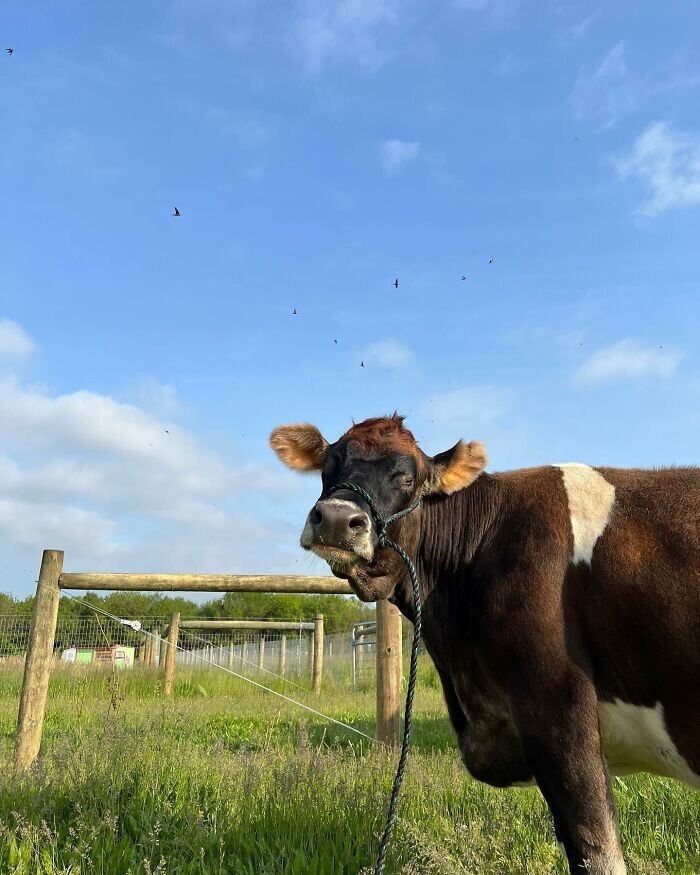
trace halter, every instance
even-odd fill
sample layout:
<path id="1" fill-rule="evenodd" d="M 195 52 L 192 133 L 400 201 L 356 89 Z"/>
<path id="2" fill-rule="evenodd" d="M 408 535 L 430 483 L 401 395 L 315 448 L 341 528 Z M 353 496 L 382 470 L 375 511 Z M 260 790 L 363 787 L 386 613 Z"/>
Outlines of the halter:
<path id="1" fill-rule="evenodd" d="M 380 547 L 388 546 L 396 549 L 398 545 L 388 539 L 387 534 L 388 527 L 394 522 L 408 515 L 420 505 L 422 498 L 420 497 L 405 509 L 384 519 L 377 510 L 372 496 L 363 488 L 352 483 L 343 482 L 330 487 L 324 491 L 322 498 L 324 498 L 332 493 L 342 489 L 353 491 L 360 495 L 368 505 L 378 531 L 378 541 Z"/>
<path id="2" fill-rule="evenodd" d="M 421 504 L 420 497 L 405 509 L 384 519 L 377 509 L 372 496 L 362 488 L 352 483 L 340 483 L 325 490 L 323 497 L 342 489 L 354 491 L 367 503 L 377 528 L 379 548 L 387 547 L 395 551 L 403 560 L 407 568 L 411 583 L 414 606 L 414 632 L 410 660 L 409 676 L 405 706 L 404 729 L 399 760 L 390 798 L 385 828 L 380 845 L 374 875 L 382 875 L 396 817 L 396 812 L 400 790 L 408 757 L 412 724 L 412 713 L 415 688 L 417 678 L 418 654 L 421 636 L 422 616 L 422 608 L 416 566 L 403 548 L 388 537 L 387 530 L 392 523 L 407 516 Z"/>

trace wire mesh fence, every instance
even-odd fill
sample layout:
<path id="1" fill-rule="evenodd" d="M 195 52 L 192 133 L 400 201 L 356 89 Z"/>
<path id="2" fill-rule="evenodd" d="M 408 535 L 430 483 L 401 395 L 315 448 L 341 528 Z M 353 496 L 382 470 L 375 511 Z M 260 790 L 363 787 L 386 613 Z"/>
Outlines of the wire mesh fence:
<path id="1" fill-rule="evenodd" d="M 132 668 L 143 651 L 149 637 L 137 628 L 160 629 L 163 623 L 163 618 L 144 618 L 132 625 L 119 623 L 94 615 L 79 617 L 60 617 L 57 623 L 54 645 L 54 655 L 63 662 L 85 664 L 117 664 L 121 667 Z M 25 659 L 31 622 L 30 617 L 0 616 L 0 664 L 11 664 Z"/>
<path id="2" fill-rule="evenodd" d="M 181 648 L 176 655 L 176 665 L 202 668 L 223 667 L 242 674 L 271 673 L 286 677 L 293 675 L 301 676 L 311 673 L 313 656 L 313 632 L 307 629 L 285 631 L 271 630 L 237 630 L 222 632 L 209 632 L 205 628 L 194 631 L 181 628 L 179 644 Z"/>
<path id="3" fill-rule="evenodd" d="M 275 674 L 285 677 L 310 677 L 313 661 L 313 625 L 290 619 L 288 623 L 298 623 L 298 628 L 289 630 L 245 629 L 208 631 L 204 623 L 197 629 L 180 628 L 179 647 L 175 657 L 175 666 L 208 669 L 220 667 L 246 675 Z M 54 655 L 62 664 L 101 665 L 132 669 L 162 667 L 167 645 L 164 640 L 170 618 L 165 616 L 133 617 L 121 623 L 95 613 L 89 616 L 59 617 L 56 629 Z M 31 617 L 0 616 L 0 665 L 16 665 L 23 663 L 28 645 Z M 324 672 L 350 684 L 352 680 L 353 645 L 350 631 L 324 636 Z M 360 659 L 361 669 L 368 683 L 373 683 L 374 675 L 369 662 L 375 657 L 371 654 Z"/>
<path id="4" fill-rule="evenodd" d="M 283 631 L 266 629 L 207 630 L 206 626 L 194 629 L 181 628 L 175 662 L 178 668 L 216 669 L 221 667 L 242 675 L 277 675 L 287 678 L 310 678 L 313 664 L 313 632 L 311 624 L 289 619 L 299 627 Z M 164 640 L 170 618 L 166 616 L 133 617 L 121 622 L 95 614 L 77 617 L 59 617 L 56 629 L 54 655 L 59 663 L 137 669 L 155 669 L 163 666 L 167 644 Z M 376 682 L 376 623 L 369 621 L 324 637 L 324 675 L 357 690 L 369 690 Z M 28 644 L 31 617 L 0 615 L 0 666 L 20 665 L 24 660 Z M 411 643 L 404 638 L 404 654 Z"/>
<path id="5" fill-rule="evenodd" d="M 351 656 L 352 683 L 353 689 L 365 689 L 376 683 L 376 621 L 366 621 L 354 625 L 350 635 L 352 649 Z"/>

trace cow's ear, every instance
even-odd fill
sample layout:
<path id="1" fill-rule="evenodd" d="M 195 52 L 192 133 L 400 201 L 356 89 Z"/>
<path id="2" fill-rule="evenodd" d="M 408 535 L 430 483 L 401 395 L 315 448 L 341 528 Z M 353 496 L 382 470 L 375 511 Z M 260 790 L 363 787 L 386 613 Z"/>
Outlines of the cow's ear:
<path id="1" fill-rule="evenodd" d="M 296 424 L 276 427 L 271 434 L 269 439 L 270 445 L 281 460 L 289 467 L 294 470 L 306 472 L 321 470 L 324 464 L 328 447 L 328 443 L 316 427 L 310 424 Z"/>
<path id="2" fill-rule="evenodd" d="M 452 448 L 433 457 L 430 461 L 430 470 L 426 483 L 426 492 L 431 493 L 450 494 L 469 485 L 476 479 L 488 463 L 485 447 L 477 440 L 466 444 L 459 440 Z"/>

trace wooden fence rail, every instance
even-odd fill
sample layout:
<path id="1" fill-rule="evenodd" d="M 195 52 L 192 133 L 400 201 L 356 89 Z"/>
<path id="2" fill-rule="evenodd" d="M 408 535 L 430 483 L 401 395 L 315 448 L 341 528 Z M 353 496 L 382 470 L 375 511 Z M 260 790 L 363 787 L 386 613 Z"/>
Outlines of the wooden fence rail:
<path id="1" fill-rule="evenodd" d="M 157 574 L 62 573 L 63 551 L 44 550 L 32 616 L 14 746 L 14 767 L 17 772 L 26 771 L 34 763 L 40 748 L 50 673 L 52 667 L 60 589 L 87 590 L 185 592 L 269 592 L 323 594 L 351 594 L 352 590 L 346 582 L 332 577 L 280 575 L 203 575 Z M 401 681 L 401 625 L 399 611 L 386 601 L 377 603 L 377 739 L 385 744 L 397 745 L 399 741 L 399 705 Z M 171 695 L 179 630 L 203 628 L 202 621 L 180 621 L 179 614 L 173 614 L 168 629 L 168 639 L 160 645 L 161 661 L 158 656 L 160 642 L 148 636 L 142 658 L 146 666 L 164 665 L 164 692 Z M 320 695 L 322 685 L 324 629 L 322 615 L 317 615 L 314 623 L 287 623 L 280 621 L 265 624 L 266 628 L 287 631 L 302 629 L 313 632 L 312 665 L 312 686 L 315 693 Z M 223 621 L 215 621 L 219 629 L 260 629 L 260 624 L 253 621 Z M 280 673 L 285 671 L 285 647 L 280 652 Z M 259 657 L 263 654 L 264 640 L 261 636 Z M 205 626 L 212 629 L 210 620 Z"/>
<path id="2" fill-rule="evenodd" d="M 263 592 L 325 594 L 353 594 L 348 582 L 332 577 L 324 576 L 262 575 L 206 575 L 110 573 L 61 573 L 59 580 L 59 588 L 78 590 L 152 591 L 219 592 Z"/>
<path id="3" fill-rule="evenodd" d="M 274 621 L 236 620 L 208 620 L 184 620 L 180 622 L 179 628 L 185 630 L 227 631 L 232 630 L 261 630 L 284 631 L 313 631 L 315 627 L 315 622 Z"/>

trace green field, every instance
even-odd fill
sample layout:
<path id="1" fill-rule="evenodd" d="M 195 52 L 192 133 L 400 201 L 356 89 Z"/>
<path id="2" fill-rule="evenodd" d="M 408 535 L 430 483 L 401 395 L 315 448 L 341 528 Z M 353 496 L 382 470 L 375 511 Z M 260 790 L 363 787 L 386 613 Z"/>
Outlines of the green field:
<path id="1" fill-rule="evenodd" d="M 394 757 L 349 733 L 216 671 L 180 673 L 172 702 L 162 698 L 156 673 L 122 673 L 118 690 L 108 691 L 106 673 L 76 667 L 58 670 L 52 678 L 41 762 L 30 776 L 17 780 L 11 776 L 11 746 L 20 682 L 19 670 L 0 670 L 0 709 L 3 739 L 0 768 L 0 871 L 2 875 L 168 873 L 233 873 L 237 875 L 356 873 L 373 864 L 394 768 Z M 546 809 L 536 789 L 495 790 L 471 781 L 460 766 L 441 700 L 429 668 L 423 666 L 423 682 L 417 695 L 415 737 L 387 873 L 564 873 Z M 623 844 L 631 873 L 700 873 L 700 795 L 677 783 L 642 776 L 614 783 L 622 821 Z M 374 693 L 351 693 L 339 682 L 319 699 L 295 689 L 292 694 L 371 735 L 373 731 Z"/>

